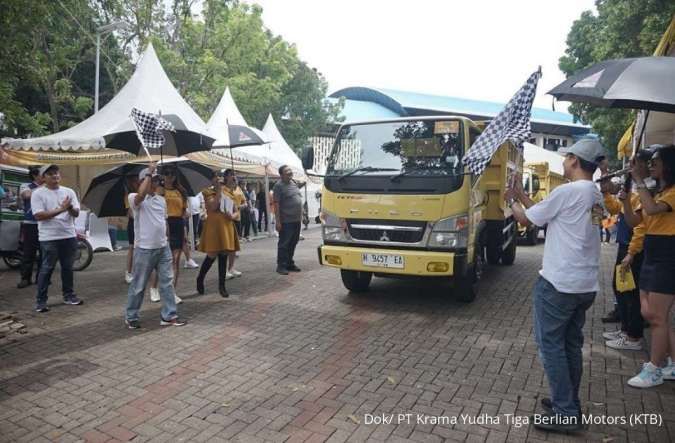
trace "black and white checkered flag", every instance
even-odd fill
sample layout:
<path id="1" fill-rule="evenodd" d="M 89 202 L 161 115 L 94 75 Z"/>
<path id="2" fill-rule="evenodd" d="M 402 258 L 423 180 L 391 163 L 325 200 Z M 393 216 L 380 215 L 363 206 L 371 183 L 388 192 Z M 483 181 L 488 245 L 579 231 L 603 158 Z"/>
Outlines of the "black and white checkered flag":
<path id="1" fill-rule="evenodd" d="M 532 105 L 536 92 L 538 81 L 541 76 L 541 71 L 537 71 L 530 76 L 526 82 L 507 104 L 503 110 L 492 120 L 484 131 L 475 141 L 462 161 L 474 175 L 480 175 L 488 165 L 497 149 L 506 141 L 510 141 L 521 150 L 523 149 L 523 142 L 527 140 L 531 133 L 530 118 Z"/>
<path id="2" fill-rule="evenodd" d="M 165 141 L 163 130 L 174 132 L 176 131 L 172 124 L 160 116 L 144 112 L 136 108 L 132 108 L 131 117 L 135 127 L 137 135 L 144 148 L 160 148 L 164 145 Z"/>

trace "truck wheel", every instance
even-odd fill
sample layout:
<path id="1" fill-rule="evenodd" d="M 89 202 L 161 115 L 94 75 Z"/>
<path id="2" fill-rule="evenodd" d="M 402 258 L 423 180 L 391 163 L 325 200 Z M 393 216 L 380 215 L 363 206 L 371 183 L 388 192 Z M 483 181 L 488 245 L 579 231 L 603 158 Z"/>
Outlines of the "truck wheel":
<path id="1" fill-rule="evenodd" d="M 359 271 L 341 270 L 341 276 L 343 284 L 350 292 L 359 293 L 367 291 L 369 287 L 372 277 L 372 273 Z"/>
<path id="2" fill-rule="evenodd" d="M 501 254 L 501 243 L 500 238 L 496 235 L 491 235 L 488 232 L 488 237 L 486 251 L 486 257 L 488 264 L 493 265 L 498 265 Z"/>
<path id="3" fill-rule="evenodd" d="M 538 227 L 534 227 L 534 228 L 528 231 L 527 234 L 527 243 L 532 246 L 533 246 L 537 245 L 538 241 L 538 237 L 539 229 Z"/>
<path id="4" fill-rule="evenodd" d="M 455 299 L 461 302 L 468 303 L 473 302 L 477 295 L 477 284 L 482 274 L 483 262 L 482 245 L 480 245 L 474 253 L 474 259 L 473 263 L 465 276 L 460 277 L 455 279 L 454 294 Z"/>
<path id="5" fill-rule="evenodd" d="M 503 265 L 511 265 L 515 262 L 516 252 L 516 248 L 517 244 L 516 237 L 514 237 L 511 242 L 505 250 L 503 250 L 501 257 L 501 261 Z"/>

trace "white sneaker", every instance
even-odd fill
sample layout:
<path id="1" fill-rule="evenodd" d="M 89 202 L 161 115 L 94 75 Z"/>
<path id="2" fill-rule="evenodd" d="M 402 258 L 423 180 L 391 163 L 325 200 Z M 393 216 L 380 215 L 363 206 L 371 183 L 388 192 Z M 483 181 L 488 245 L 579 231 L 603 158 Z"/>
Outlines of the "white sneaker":
<path id="1" fill-rule="evenodd" d="M 182 303 L 182 299 L 179 296 L 175 295 L 175 302 L 176 304 L 180 304 Z"/>
<path id="2" fill-rule="evenodd" d="M 637 351 L 642 350 L 642 345 L 640 340 L 636 341 L 628 340 L 628 337 L 624 335 L 614 340 L 610 340 L 606 342 L 606 346 L 613 349 L 622 350 L 635 350 Z"/>
<path id="3" fill-rule="evenodd" d="M 616 340 L 620 338 L 625 336 L 624 332 L 620 330 L 615 330 L 617 331 L 605 332 L 602 334 L 603 338 L 607 340 Z"/>
<path id="4" fill-rule="evenodd" d="M 675 365 L 672 360 L 671 357 L 668 357 L 666 366 L 662 369 L 663 379 L 666 380 L 675 380 Z"/>
<path id="5" fill-rule="evenodd" d="M 125 281 L 128 285 L 129 284 L 133 281 L 133 274 L 128 272 L 125 272 Z"/>
<path id="6" fill-rule="evenodd" d="M 628 385 L 637 388 L 647 388 L 657 386 L 663 384 L 664 379 L 663 378 L 662 369 L 649 362 L 643 364 L 643 367 L 640 373 L 628 380 Z"/>
<path id="7" fill-rule="evenodd" d="M 184 268 L 189 269 L 194 269 L 199 267 L 199 265 L 192 259 L 188 260 L 187 259 L 184 265 Z"/>
<path id="8" fill-rule="evenodd" d="M 150 288 L 150 298 L 152 302 L 159 302 L 161 298 L 159 293 L 158 288 Z"/>
<path id="9" fill-rule="evenodd" d="M 239 271 L 234 269 L 231 269 L 230 272 L 233 277 L 240 277 L 242 274 L 243 273 Z"/>
<path id="10" fill-rule="evenodd" d="M 226 272 L 226 280 L 229 280 L 234 278 L 234 275 L 229 272 Z"/>

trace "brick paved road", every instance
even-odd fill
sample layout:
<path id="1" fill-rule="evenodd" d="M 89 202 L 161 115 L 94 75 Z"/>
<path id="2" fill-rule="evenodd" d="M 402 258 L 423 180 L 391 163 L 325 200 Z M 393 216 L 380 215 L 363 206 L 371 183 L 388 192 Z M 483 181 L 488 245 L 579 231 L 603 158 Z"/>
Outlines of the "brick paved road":
<path id="1" fill-rule="evenodd" d="M 269 239 L 246 244 L 238 267 L 245 275 L 227 286 L 236 295 L 225 301 L 216 294 L 215 268 L 209 277 L 206 296 L 197 297 L 193 288 L 196 271 L 182 271 L 178 293 L 185 298 L 179 312 L 191 321 L 185 328 L 162 329 L 158 324 L 159 306 L 148 303 L 144 306 L 141 331 L 125 330 L 121 316 L 127 290 L 122 277 L 124 253 L 96 254 L 92 267 L 75 275 L 78 294 L 87 301 L 81 308 L 59 305 L 59 278 L 55 275 L 51 293 L 52 311 L 45 315 L 31 312 L 35 287 L 16 291 L 17 273 L 0 270 L 0 311 L 15 311 L 30 332 L 0 345 L 0 440 L 7 441 L 364 441 L 617 441 L 675 441 L 675 384 L 641 392 L 625 386 L 626 379 L 634 374 L 645 355 L 605 349 L 600 318 L 611 306 L 609 277 L 602 280 L 604 290 L 591 310 L 587 324 L 582 399 L 586 413 L 617 416 L 646 412 L 662 414 L 663 426 L 625 426 L 591 425 L 587 431 L 574 437 L 563 437 L 505 423 L 507 413 L 527 417 L 547 390 L 532 337 L 530 292 L 544 247 L 519 247 L 517 265 L 487 270 L 478 300 L 469 306 L 451 300 L 448 288 L 427 284 L 376 279 L 368 296 L 347 296 L 334 269 L 320 268 L 315 260 L 319 233 L 314 229 L 300 245 L 298 264 L 305 272 L 285 277 L 273 273 L 275 241 Z M 401 420 L 396 424 L 366 424 L 372 416 L 412 412 L 411 421 Z M 616 248 L 603 245 L 603 267 L 608 277 Z M 463 424 L 461 415 L 491 421 L 500 417 L 500 423 Z M 434 416 L 446 420 L 458 416 L 458 424 L 433 423 Z M 417 413 L 428 422 L 418 424 Z"/>

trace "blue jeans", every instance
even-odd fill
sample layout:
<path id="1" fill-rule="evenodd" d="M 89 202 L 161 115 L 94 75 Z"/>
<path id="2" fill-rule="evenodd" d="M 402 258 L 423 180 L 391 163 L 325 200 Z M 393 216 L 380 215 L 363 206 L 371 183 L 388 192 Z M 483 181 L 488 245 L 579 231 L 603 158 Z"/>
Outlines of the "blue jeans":
<path id="1" fill-rule="evenodd" d="M 164 320 L 170 320 L 177 317 L 175 298 L 175 291 L 172 283 L 173 275 L 173 266 L 172 255 L 168 245 L 163 248 L 151 249 L 134 248 L 133 263 L 133 279 L 128 289 L 128 299 L 126 309 L 126 319 L 130 321 L 139 319 L 139 312 L 141 307 L 146 286 L 149 278 L 153 270 L 156 270 L 158 277 L 158 287 L 162 303 L 161 316 Z"/>
<path id="2" fill-rule="evenodd" d="M 64 300 L 74 296 L 73 281 L 73 265 L 74 255 L 77 249 L 77 241 L 75 237 L 49 241 L 40 241 L 41 260 L 37 282 L 37 305 L 42 306 L 46 305 L 48 298 L 48 289 L 57 260 L 60 262 L 63 296 Z"/>
<path id="3" fill-rule="evenodd" d="M 566 416 L 577 416 L 580 412 L 579 388 L 583 370 L 582 357 L 583 335 L 582 329 L 585 322 L 585 312 L 593 303 L 596 292 L 574 294 L 558 292 L 552 284 L 540 276 L 535 284 L 533 292 L 534 304 L 534 330 L 541 360 L 549 382 L 554 413 Z"/>

